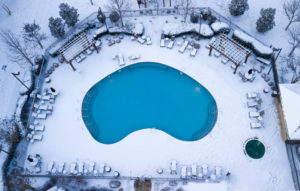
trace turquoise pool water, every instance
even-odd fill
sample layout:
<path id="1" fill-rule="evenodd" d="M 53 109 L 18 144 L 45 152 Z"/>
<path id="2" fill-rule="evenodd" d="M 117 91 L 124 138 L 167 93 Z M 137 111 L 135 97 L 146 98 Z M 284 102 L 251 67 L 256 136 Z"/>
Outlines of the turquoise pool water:
<path id="1" fill-rule="evenodd" d="M 165 132 L 178 139 L 185 141 L 192 141 L 199 140 L 210 132 L 216 122 L 217 116 L 217 108 L 215 100 L 206 88 L 187 75 L 171 67 L 161 64 L 149 62 L 144 62 L 128 66 L 111 74 L 94 85 L 85 96 L 82 106 L 82 115 L 84 122 L 92 136 L 99 142 L 106 144 L 110 144 L 118 142 L 131 133 L 138 130 L 148 128 L 155 128 Z"/>

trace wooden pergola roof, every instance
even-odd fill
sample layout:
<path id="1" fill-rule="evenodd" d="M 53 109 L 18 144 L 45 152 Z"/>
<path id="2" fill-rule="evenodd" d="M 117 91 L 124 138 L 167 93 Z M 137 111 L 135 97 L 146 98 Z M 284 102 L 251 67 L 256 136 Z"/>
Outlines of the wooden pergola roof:
<path id="1" fill-rule="evenodd" d="M 218 52 L 231 61 L 236 65 L 236 68 L 234 72 L 235 74 L 239 65 L 244 62 L 246 63 L 248 58 L 251 54 L 251 51 L 238 43 L 228 36 L 224 34 L 221 34 L 220 37 L 213 40 L 209 43 L 210 49 L 209 55 L 211 55 L 212 48 Z"/>
<path id="2" fill-rule="evenodd" d="M 72 61 L 78 56 L 88 49 L 92 46 L 94 46 L 94 47 L 98 53 L 98 50 L 96 46 L 94 41 L 90 41 L 87 36 L 86 32 L 82 32 L 75 37 L 64 45 L 59 49 L 59 52 L 62 56 L 64 60 L 65 61 L 70 64 L 74 71 L 75 69 L 73 65 L 72 66 Z"/>

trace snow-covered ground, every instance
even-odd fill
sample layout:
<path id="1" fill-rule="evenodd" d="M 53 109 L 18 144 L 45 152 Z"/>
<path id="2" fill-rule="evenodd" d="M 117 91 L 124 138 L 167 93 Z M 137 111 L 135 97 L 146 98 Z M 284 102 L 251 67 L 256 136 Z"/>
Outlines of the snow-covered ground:
<path id="1" fill-rule="evenodd" d="M 27 151 L 42 154 L 44 161 L 44 166 L 50 160 L 61 161 L 91 160 L 108 163 L 123 174 L 134 173 L 138 175 L 152 175 L 157 167 L 168 168 L 170 159 L 176 159 L 183 164 L 192 164 L 192 162 L 205 163 L 222 166 L 232 172 L 232 176 L 228 185 L 229 190 L 293 190 L 293 185 L 284 144 L 280 136 L 279 124 L 273 99 L 268 95 L 263 97 L 263 105 L 266 112 L 264 124 L 265 128 L 257 130 L 250 130 L 245 96 L 245 92 L 252 91 L 261 91 L 266 85 L 261 78 L 257 78 L 253 84 L 243 83 L 238 76 L 233 75 L 230 66 L 221 64 L 219 59 L 206 57 L 209 51 L 203 47 L 207 41 L 202 41 L 200 50 L 195 58 L 191 59 L 187 53 L 183 55 L 179 54 L 176 47 L 172 50 L 162 49 L 158 46 L 161 30 L 160 25 L 149 22 L 152 17 L 146 17 L 144 21 L 147 30 L 151 27 L 152 31 L 146 31 L 151 37 L 154 44 L 150 47 L 142 46 L 126 38 L 122 43 L 109 48 L 105 46 L 102 51 L 89 57 L 76 67 L 80 69 L 81 73 L 72 72 L 71 68 L 65 65 L 56 70 L 52 78 L 52 85 L 56 87 L 61 91 L 61 95 L 57 98 L 53 115 L 45 123 L 47 128 L 42 142 L 33 144 Z M 133 133 L 117 144 L 111 145 L 102 145 L 94 140 L 85 127 L 80 116 L 81 102 L 87 90 L 95 83 L 110 73 L 118 69 L 117 63 L 111 60 L 112 55 L 121 51 L 124 55 L 139 54 L 143 57 L 140 61 L 157 61 L 181 70 L 196 79 L 210 91 L 217 101 L 219 111 L 217 124 L 210 134 L 197 142 L 185 142 L 179 141 L 162 132 L 155 130 L 144 130 Z M 283 53 L 288 52 L 287 34 L 284 30 L 287 20 L 283 13 L 282 6 L 283 0 L 274 1 L 270 0 L 259 1 L 249 0 L 250 9 L 242 16 L 235 18 L 231 17 L 231 21 L 235 23 L 257 38 L 268 44 L 283 48 Z M 13 1 L 4 0 L 13 12 L 13 16 L 8 16 L 1 9 L 0 14 L 0 27 L 19 33 L 24 23 L 35 20 L 41 27 L 48 37 L 45 46 L 51 44 L 55 39 L 50 36 L 47 25 L 49 16 L 58 16 L 58 6 L 63 0 L 44 1 L 34 0 L 23 1 L 19 0 Z M 7 56 L 6 46 L 0 45 L 0 67 L 7 65 L 6 71 L 0 70 L 0 117 L 13 115 L 20 85 L 9 72 L 21 69 L 17 65 L 11 62 Z M 265 34 L 256 33 L 255 25 L 260 9 L 274 6 L 277 10 L 275 20 L 276 26 L 270 31 Z M 252 160 L 246 157 L 243 152 L 243 143 L 247 138 L 257 136 L 267 145 L 267 154 L 260 160 Z M 67 2 L 78 9 L 81 20 L 97 9 L 99 5 L 103 7 L 106 1 L 94 1 L 94 7 L 87 1 L 69 1 Z M 229 16 L 226 4 L 229 0 L 214 0 L 208 1 L 198 0 L 193 3 L 197 6 L 209 6 L 226 16 Z M 132 0 L 132 9 L 137 9 L 136 1 Z M 157 22 L 161 22 L 166 19 L 162 18 Z"/>
<path id="2" fill-rule="evenodd" d="M 42 169 L 47 170 L 47 163 L 51 161 L 60 162 L 67 162 L 67 170 L 71 162 L 82 161 L 97 161 L 97 169 L 102 162 L 109 164 L 125 176 L 135 175 L 140 176 L 157 176 L 155 170 L 160 167 L 168 170 L 171 159 L 176 159 L 181 164 L 191 165 L 195 163 L 201 164 L 205 163 L 209 164 L 211 168 L 217 165 L 232 172 L 232 176 L 227 185 L 229 190 L 277 190 L 294 189 L 284 143 L 281 139 L 279 122 L 273 98 L 269 95 L 264 95 L 262 91 L 267 85 L 259 75 L 253 83 L 244 83 L 238 76 L 233 74 L 230 64 L 225 65 L 221 63 L 221 58 L 208 57 L 208 49 L 204 48 L 209 40 L 200 40 L 201 48 L 195 58 L 189 56 L 189 49 L 183 55 L 178 52 L 179 47 L 175 46 L 172 50 L 159 47 L 161 25 L 158 23 L 173 19 L 169 17 L 161 17 L 157 19 L 150 17 L 140 17 L 144 22 L 146 35 L 151 35 L 153 46 L 141 45 L 127 37 L 119 44 L 108 47 L 104 36 L 101 40 L 105 43 L 99 54 L 95 53 L 79 64 L 74 65 L 81 72 L 73 72 L 69 65 L 62 65 L 52 74 L 50 86 L 54 87 L 60 91 L 60 95 L 57 97 L 53 113 L 44 123 L 46 127 L 43 140 L 30 145 L 27 154 L 40 154 L 43 158 Z M 117 61 L 111 58 L 120 52 L 124 54 L 127 65 L 132 63 L 126 57 L 137 54 L 141 55 L 140 61 L 152 61 L 161 63 L 171 66 L 184 72 L 198 81 L 212 93 L 218 105 L 218 117 L 216 125 L 209 135 L 198 141 L 192 142 L 184 142 L 176 139 L 163 132 L 153 129 L 140 130 L 131 134 L 116 144 L 110 145 L 101 144 L 93 139 L 83 122 L 81 116 L 81 106 L 83 98 L 88 90 L 97 82 L 111 73 L 119 69 Z M 250 129 L 249 123 L 248 110 L 246 103 L 246 92 L 259 91 L 263 99 L 262 109 L 265 109 L 264 124 L 265 128 L 256 130 Z M 243 145 L 246 140 L 254 136 L 258 137 L 265 144 L 267 149 L 264 157 L 259 160 L 253 160 L 244 155 Z"/>

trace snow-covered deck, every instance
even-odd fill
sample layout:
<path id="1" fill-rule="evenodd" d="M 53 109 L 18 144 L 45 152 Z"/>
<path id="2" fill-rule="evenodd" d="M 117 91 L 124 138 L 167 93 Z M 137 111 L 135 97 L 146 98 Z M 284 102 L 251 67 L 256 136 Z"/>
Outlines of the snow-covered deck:
<path id="1" fill-rule="evenodd" d="M 95 53 L 79 64 L 74 64 L 78 72 L 73 72 L 71 68 L 66 64 L 57 69 L 51 77 L 51 85 L 60 91 L 60 95 L 57 97 L 53 113 L 45 122 L 45 128 L 43 141 L 29 145 L 28 154 L 40 154 L 43 159 L 42 169 L 46 170 L 48 161 L 67 162 L 67 170 L 71 162 L 82 161 L 95 161 L 98 169 L 100 163 L 106 163 L 125 176 L 150 176 L 160 177 L 155 172 L 157 168 L 169 169 L 171 159 L 175 159 L 181 164 L 191 165 L 195 163 L 201 164 L 206 163 L 212 167 L 216 165 L 221 166 L 226 170 L 230 170 L 232 174 L 227 186 L 234 189 L 246 187 L 250 190 L 286 190 L 293 189 L 292 179 L 285 147 L 280 135 L 280 127 L 273 98 L 269 95 L 263 95 L 262 90 L 268 85 L 259 77 L 252 83 L 244 83 L 237 75 L 233 75 L 229 64 L 225 65 L 221 63 L 221 58 L 208 57 L 208 49 L 204 48 L 210 40 L 200 40 L 201 47 L 196 57 L 189 57 L 190 50 L 183 54 L 178 53 L 179 46 L 175 46 L 172 50 L 159 47 L 160 36 L 157 35 L 160 30 L 156 21 L 144 23 L 146 30 L 146 34 L 151 36 L 153 45 L 147 46 L 131 40 L 127 37 L 119 44 L 108 47 L 103 39 L 104 45 L 99 54 Z M 199 141 L 191 142 L 180 141 L 163 132 L 153 129 L 140 130 L 129 135 L 118 143 L 110 145 L 101 144 L 93 139 L 83 122 L 81 115 L 81 105 L 84 97 L 89 88 L 112 72 L 120 69 L 117 61 L 111 58 L 120 52 L 124 54 L 126 65 L 133 63 L 127 59 L 131 55 L 141 55 L 139 62 L 146 61 L 152 61 L 166 64 L 184 72 L 195 79 L 209 90 L 216 100 L 218 108 L 218 117 L 216 125 L 210 133 Z M 259 91 L 263 100 L 262 109 L 265 109 L 264 124 L 265 128 L 254 130 L 250 128 L 250 121 L 248 114 L 246 92 Z M 256 136 L 266 145 L 266 155 L 260 160 L 249 159 L 243 152 L 243 143 L 247 139 Z"/>

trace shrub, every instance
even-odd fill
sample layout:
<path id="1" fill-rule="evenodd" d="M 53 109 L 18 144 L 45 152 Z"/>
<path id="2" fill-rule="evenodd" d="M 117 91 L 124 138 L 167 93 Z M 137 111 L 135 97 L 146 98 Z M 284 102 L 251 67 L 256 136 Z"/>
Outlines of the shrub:
<path id="1" fill-rule="evenodd" d="M 198 14 L 194 12 L 192 12 L 190 16 L 190 21 L 193 23 L 197 23 L 199 19 L 199 14 Z"/>
<path id="2" fill-rule="evenodd" d="M 112 23 L 113 22 L 117 22 L 120 18 L 119 14 L 115 11 L 114 11 L 110 13 L 109 17 Z"/>

